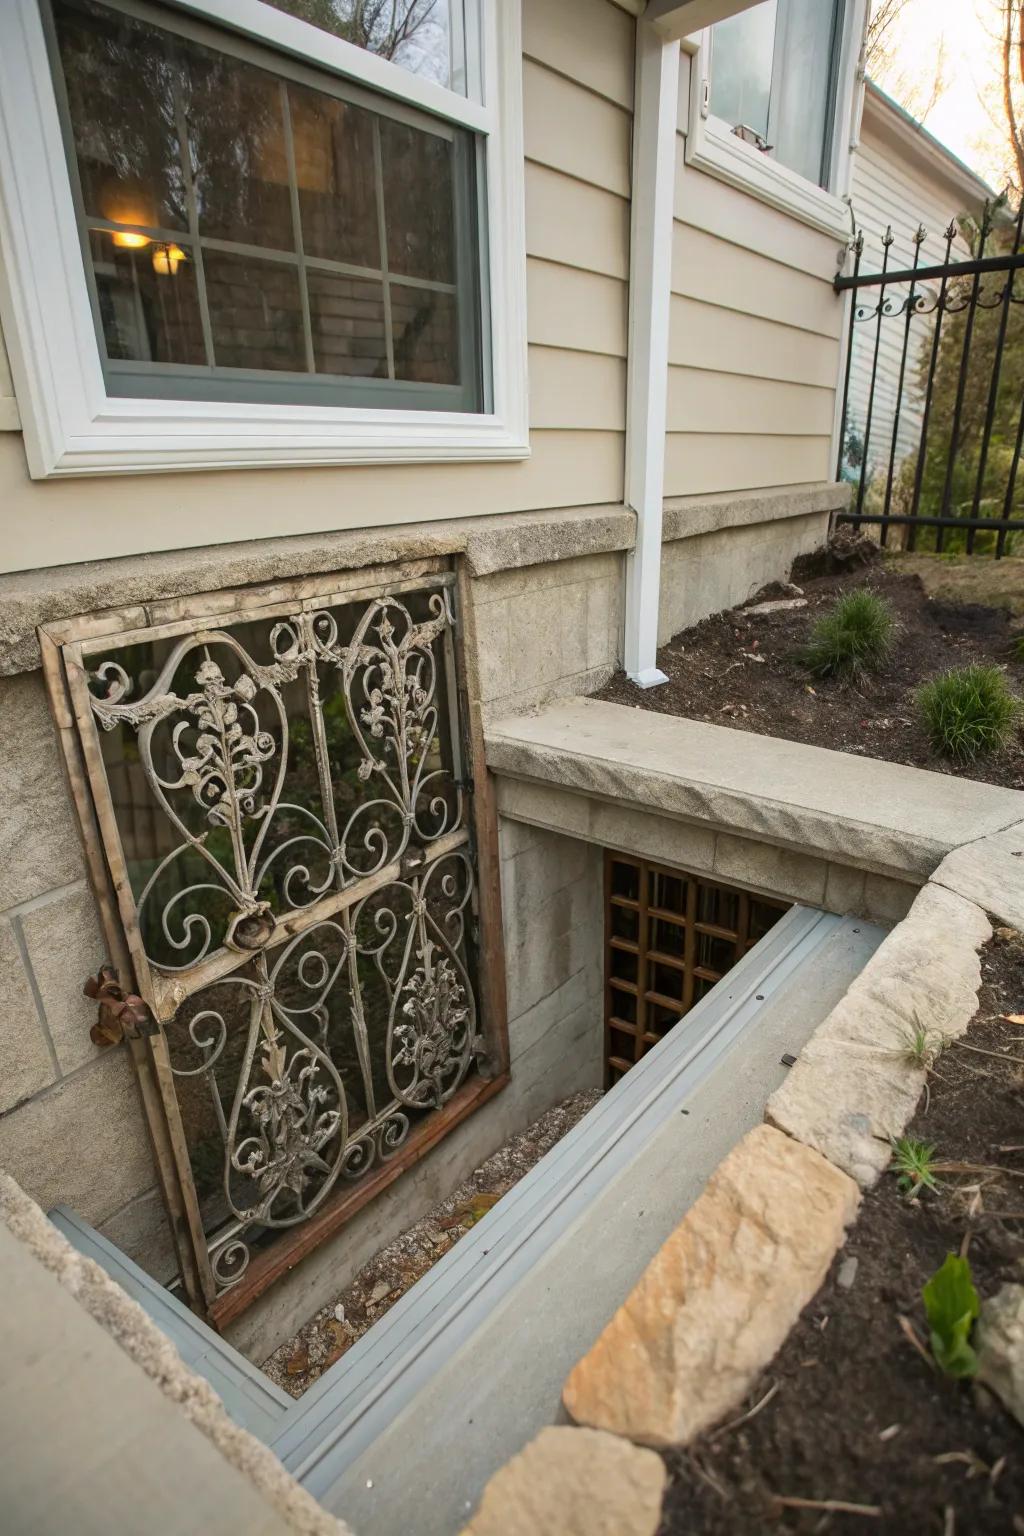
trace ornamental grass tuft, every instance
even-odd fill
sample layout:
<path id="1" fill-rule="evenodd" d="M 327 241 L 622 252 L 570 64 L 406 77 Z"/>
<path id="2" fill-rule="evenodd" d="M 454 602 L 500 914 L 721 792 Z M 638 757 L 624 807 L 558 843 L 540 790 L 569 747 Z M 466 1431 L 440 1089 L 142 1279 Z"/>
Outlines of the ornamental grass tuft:
<path id="1" fill-rule="evenodd" d="M 1021 709 L 1021 702 L 1010 691 L 1003 671 L 996 666 L 973 665 L 946 672 L 920 687 L 915 696 L 919 713 L 934 749 L 956 762 L 965 763 L 1002 748 L 1009 740 Z"/>
<path id="2" fill-rule="evenodd" d="M 817 620 L 800 658 L 807 669 L 817 677 L 855 678 L 865 671 L 878 671 L 883 667 L 892 651 L 895 627 L 893 615 L 888 603 L 870 591 L 858 590 L 841 596 L 830 611 Z"/>

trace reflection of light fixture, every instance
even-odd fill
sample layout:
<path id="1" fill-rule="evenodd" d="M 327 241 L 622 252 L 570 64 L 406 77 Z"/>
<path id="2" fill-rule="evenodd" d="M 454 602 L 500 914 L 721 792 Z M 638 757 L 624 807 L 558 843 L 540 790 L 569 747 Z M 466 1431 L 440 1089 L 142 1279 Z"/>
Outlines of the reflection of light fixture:
<path id="1" fill-rule="evenodd" d="M 150 243 L 149 237 L 133 231 L 118 230 L 112 233 L 112 241 L 115 246 L 126 249 L 141 249 Z"/>
<path id="2" fill-rule="evenodd" d="M 158 245 L 153 252 L 152 262 L 154 271 L 159 275 L 175 275 L 180 264 L 187 259 L 183 250 L 177 244 Z"/>

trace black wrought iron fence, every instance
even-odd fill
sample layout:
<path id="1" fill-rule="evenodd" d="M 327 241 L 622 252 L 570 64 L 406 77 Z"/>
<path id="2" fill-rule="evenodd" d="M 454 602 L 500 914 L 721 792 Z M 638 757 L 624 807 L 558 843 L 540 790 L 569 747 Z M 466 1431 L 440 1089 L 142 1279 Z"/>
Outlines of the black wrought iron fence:
<path id="1" fill-rule="evenodd" d="M 855 486 L 850 508 L 840 519 L 850 523 L 879 525 L 882 544 L 899 541 L 907 548 L 1003 555 L 1011 553 L 1024 521 L 1024 478 L 1019 473 L 1024 437 L 1024 279 L 1016 276 L 1023 263 L 1024 202 L 1014 219 L 1002 199 L 986 205 L 979 224 L 953 220 L 944 232 L 944 261 L 928 264 L 920 258 L 928 236 L 922 225 L 913 237 L 910 267 L 889 267 L 894 238 L 891 227 L 883 234 L 880 270 L 863 272 L 864 232 L 852 242 L 853 272 L 836 278 L 836 291 L 852 291 L 837 473 Z M 955 240 L 967 252 L 966 259 L 951 260 Z"/>

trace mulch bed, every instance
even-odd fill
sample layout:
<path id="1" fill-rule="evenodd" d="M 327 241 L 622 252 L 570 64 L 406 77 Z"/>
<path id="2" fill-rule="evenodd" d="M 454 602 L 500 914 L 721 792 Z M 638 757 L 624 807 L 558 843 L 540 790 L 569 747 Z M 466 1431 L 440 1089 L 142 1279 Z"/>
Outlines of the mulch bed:
<path id="1" fill-rule="evenodd" d="M 351 1284 L 263 1362 L 261 1369 L 281 1388 L 297 1399 L 409 1290 L 446 1252 L 564 1136 L 601 1097 L 601 1090 L 586 1090 L 555 1105 L 521 1133 L 511 1138 L 478 1168 L 471 1177 L 379 1253 L 356 1276 Z"/>
<path id="2" fill-rule="evenodd" d="M 983 1387 L 949 1382 L 934 1371 L 902 1331 L 901 1316 L 928 1338 L 920 1289 L 949 1253 L 966 1249 L 982 1299 L 1007 1281 L 1024 1281 L 1024 1027 L 1001 1016 L 1024 1012 L 1024 940 L 1002 928 L 983 954 L 983 985 L 976 1017 L 967 1035 L 940 1055 L 930 1083 L 930 1098 L 907 1132 L 936 1145 L 938 1162 L 973 1165 L 970 1170 L 940 1173 L 940 1189 L 910 1202 L 889 1174 L 865 1197 L 860 1216 L 824 1285 L 734 1420 L 683 1451 L 665 1453 L 670 1480 L 663 1513 L 662 1536 L 747 1536 L 756 1531 L 862 1532 L 869 1536 L 963 1536 L 967 1533 L 1024 1533 L 1024 1432 Z M 873 1513 L 829 1511 L 828 1500 L 867 1506 Z M 813 1500 L 812 1508 L 793 1507 L 779 1499 Z"/>
<path id="3" fill-rule="evenodd" d="M 713 617 L 677 635 L 658 652 L 658 664 L 670 681 L 644 693 L 619 673 L 598 696 L 614 702 L 1024 789 L 1024 754 L 1021 735 L 1001 753 L 960 768 L 934 753 L 915 715 L 912 695 L 917 685 L 950 668 L 978 662 L 1005 666 L 1012 691 L 1024 696 L 1024 662 L 1012 657 L 1011 640 L 1022 626 L 1007 609 L 930 598 L 918 576 L 901 572 L 897 560 L 841 574 L 802 574 L 799 565 L 794 573 L 808 606 L 754 617 L 743 607 Z M 814 622 L 843 593 L 863 585 L 890 602 L 899 626 L 894 654 L 885 671 L 852 684 L 812 679 L 796 658 Z M 769 590 L 753 601 L 789 595 Z"/>

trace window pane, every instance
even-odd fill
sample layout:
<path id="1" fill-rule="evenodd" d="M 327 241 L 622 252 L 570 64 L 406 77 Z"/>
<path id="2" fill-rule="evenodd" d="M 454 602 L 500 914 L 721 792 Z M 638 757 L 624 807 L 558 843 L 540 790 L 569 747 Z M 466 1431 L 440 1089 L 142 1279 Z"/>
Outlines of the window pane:
<path id="1" fill-rule="evenodd" d="M 271 75 L 220 52 L 189 46 L 188 57 L 191 88 L 187 116 L 190 155 L 192 161 L 200 229 L 204 236 L 286 250 L 294 249 L 295 240 L 284 129 L 281 83 Z"/>
<path id="2" fill-rule="evenodd" d="M 464 58 L 456 56 L 464 52 L 456 43 L 462 38 L 461 0 L 393 0 L 368 4 L 363 0 L 267 0 L 275 8 L 453 90 L 463 90 Z"/>
<path id="3" fill-rule="evenodd" d="M 457 315 L 455 295 L 393 283 L 390 288 L 394 337 L 395 376 L 399 379 L 412 382 L 444 384 L 458 384 L 459 378 Z"/>
<path id="4" fill-rule="evenodd" d="M 203 258 L 216 363 L 220 367 L 272 370 L 305 371 L 306 367 L 298 273 L 297 267 L 206 249 Z"/>
<path id="5" fill-rule="evenodd" d="M 453 283 L 455 279 L 453 194 L 452 141 L 391 120 L 381 119 L 381 141 L 389 270 L 403 275 Z"/>
<path id="6" fill-rule="evenodd" d="M 325 94 L 292 84 L 288 86 L 304 254 L 377 269 L 381 265 L 372 116 L 369 112 Z"/>
<path id="7" fill-rule="evenodd" d="M 86 0 L 54 0 L 54 10 L 85 212 L 102 219 L 159 228 L 184 229 L 187 225 L 183 171 L 175 115 L 175 92 L 181 88 L 180 73 L 170 61 L 163 45 L 164 33 Z"/>
<path id="8" fill-rule="evenodd" d="M 206 361 L 193 262 L 181 248 L 103 231 L 90 231 L 89 240 L 104 342 L 109 359 L 204 365 Z M 141 245 L 129 249 L 115 243 L 128 237 L 143 241 Z"/>
<path id="9" fill-rule="evenodd" d="M 388 376 L 383 294 L 383 285 L 310 269 L 307 275 L 315 364 L 318 372 L 354 376 L 384 378 Z"/>
<path id="10" fill-rule="evenodd" d="M 823 185 L 828 178 L 823 162 L 834 89 L 833 50 L 836 16 L 833 0 L 789 0 L 786 23 L 784 67 L 774 128 L 776 158 L 808 180 Z"/>
<path id="11" fill-rule="evenodd" d="M 710 94 L 710 111 L 733 126 L 745 125 L 767 140 L 777 7 L 777 0 L 765 0 L 750 9 L 715 25 L 712 30 L 712 70 Z"/>

